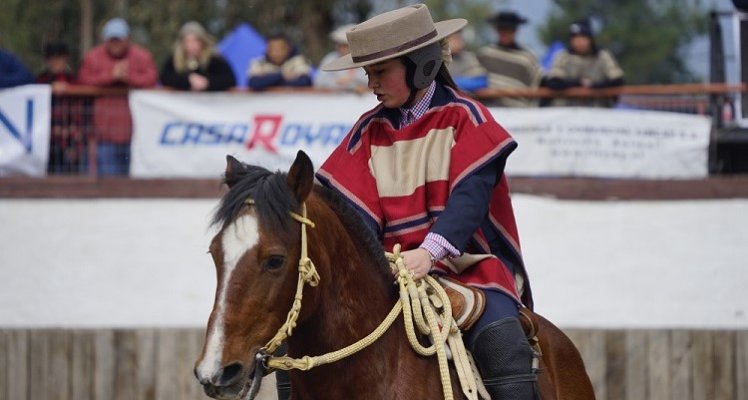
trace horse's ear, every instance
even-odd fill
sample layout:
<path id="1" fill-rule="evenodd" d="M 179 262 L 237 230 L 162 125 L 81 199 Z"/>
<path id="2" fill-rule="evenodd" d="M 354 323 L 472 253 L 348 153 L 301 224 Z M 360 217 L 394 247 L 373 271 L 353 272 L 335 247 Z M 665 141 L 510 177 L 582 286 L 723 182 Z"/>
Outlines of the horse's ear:
<path id="1" fill-rule="evenodd" d="M 229 188 L 239 181 L 242 172 L 245 169 L 243 164 L 238 160 L 230 155 L 226 155 L 227 162 L 226 169 L 224 175 L 224 181 Z"/>
<path id="2" fill-rule="evenodd" d="M 314 175 L 314 171 L 312 162 L 306 153 L 299 151 L 288 173 L 287 182 L 298 202 L 300 203 L 304 202 L 309 195 L 313 187 Z"/>

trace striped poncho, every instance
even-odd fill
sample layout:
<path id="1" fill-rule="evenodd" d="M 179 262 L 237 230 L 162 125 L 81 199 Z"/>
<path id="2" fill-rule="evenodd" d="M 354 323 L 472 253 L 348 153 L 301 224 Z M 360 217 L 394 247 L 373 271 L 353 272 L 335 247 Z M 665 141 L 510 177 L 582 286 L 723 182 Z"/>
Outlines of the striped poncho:
<path id="1" fill-rule="evenodd" d="M 505 159 L 516 147 L 516 143 L 493 118 L 485 106 L 442 85 L 437 85 L 431 106 L 424 116 L 404 128 L 398 128 L 399 110 L 388 109 L 380 105 L 363 115 L 317 173 L 318 180 L 346 198 L 378 233 L 385 248 L 389 250 L 398 242 L 404 250 L 417 248 L 447 205 L 458 210 L 463 206 L 461 196 L 450 196 L 461 183 L 486 166 L 495 165 L 503 167 Z M 460 257 L 443 259 L 436 264 L 435 270 L 475 287 L 501 291 L 527 306 L 533 307 L 528 281 L 522 261 L 517 230 L 506 179 L 502 172 L 491 194 L 487 214 L 464 246 L 453 243 L 462 253 Z M 450 238 L 449 233 L 439 232 L 443 237 Z M 453 226 L 447 229 L 465 228 Z"/>

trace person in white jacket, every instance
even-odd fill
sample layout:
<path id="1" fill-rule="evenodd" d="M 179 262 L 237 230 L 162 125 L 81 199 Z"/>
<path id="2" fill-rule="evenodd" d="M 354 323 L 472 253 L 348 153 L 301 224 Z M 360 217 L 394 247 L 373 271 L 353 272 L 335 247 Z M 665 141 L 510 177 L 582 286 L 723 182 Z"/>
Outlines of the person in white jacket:
<path id="1" fill-rule="evenodd" d="M 364 72 L 361 68 L 339 71 L 324 71 L 320 70 L 317 74 L 314 81 L 314 86 L 318 88 L 355 92 L 361 94 L 367 92 L 367 78 Z M 321 60 L 320 65 L 324 65 L 336 59 L 349 53 L 349 47 L 346 35 L 347 31 L 354 27 L 353 23 L 339 27 L 330 34 L 330 38 L 335 45 L 335 50 L 329 53 Z"/>

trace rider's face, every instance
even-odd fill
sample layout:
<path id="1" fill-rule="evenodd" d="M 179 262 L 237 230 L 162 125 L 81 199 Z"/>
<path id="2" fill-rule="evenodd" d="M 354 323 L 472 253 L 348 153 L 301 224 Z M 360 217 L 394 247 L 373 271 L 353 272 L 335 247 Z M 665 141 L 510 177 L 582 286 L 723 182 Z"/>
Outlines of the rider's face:
<path id="1" fill-rule="evenodd" d="M 403 106 L 410 96 L 410 90 L 406 83 L 406 66 L 398 59 L 391 59 L 379 63 L 363 67 L 368 77 L 368 86 L 373 92 L 377 96 L 377 100 L 381 102 L 385 107 L 391 108 L 395 108 Z"/>

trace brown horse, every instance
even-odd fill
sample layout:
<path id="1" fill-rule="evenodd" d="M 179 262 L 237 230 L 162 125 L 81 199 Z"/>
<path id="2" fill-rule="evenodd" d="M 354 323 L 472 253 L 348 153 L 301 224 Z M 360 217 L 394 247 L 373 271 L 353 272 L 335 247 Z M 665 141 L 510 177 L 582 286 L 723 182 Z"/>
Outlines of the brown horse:
<path id="1" fill-rule="evenodd" d="M 283 324 L 294 300 L 301 249 L 301 224 L 291 218 L 290 213 L 301 213 L 302 204 L 306 204 L 308 218 L 317 225 L 308 234 L 309 259 L 313 260 L 320 277 L 319 286 L 305 289 L 300 315 L 292 335 L 287 340 L 289 356 L 318 355 L 337 350 L 366 336 L 384 319 L 398 298 L 384 250 L 376 237 L 347 203 L 329 190 L 313 184 L 313 163 L 300 151 L 288 174 L 272 173 L 263 168 L 244 164 L 229 156 L 224 179 L 229 188 L 217 210 L 213 222 L 222 227 L 209 246 L 217 271 L 217 287 L 214 306 L 208 322 L 206 339 L 202 353 L 196 364 L 195 374 L 209 396 L 218 399 L 236 399 L 246 394 L 255 372 L 255 357 Z M 436 357 L 420 357 L 409 347 L 401 316 L 377 342 L 348 358 L 303 372 L 291 371 L 292 397 L 307 399 L 437 399 L 443 396 Z M 572 360 L 557 360 L 566 364 L 548 364 L 560 370 L 546 376 L 539 381 L 544 399 L 590 399 L 595 397 L 578 353 L 567 337 L 562 346 Z M 553 348 L 557 329 L 553 327 L 551 342 L 541 343 L 545 356 L 559 353 Z M 583 379 L 565 383 L 563 370 L 568 368 Z M 463 398 L 455 381 L 455 399 Z M 565 385 L 566 392 L 557 389 Z"/>

